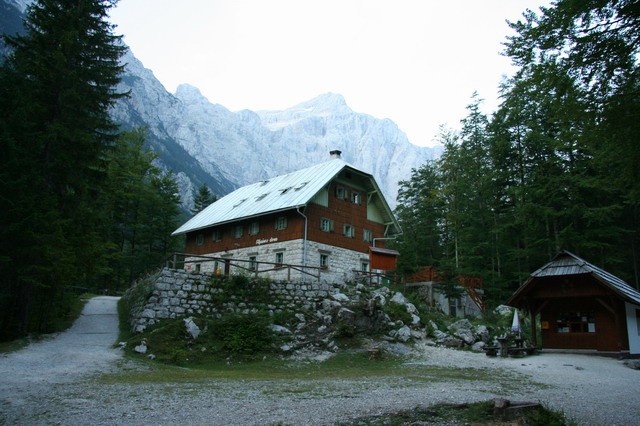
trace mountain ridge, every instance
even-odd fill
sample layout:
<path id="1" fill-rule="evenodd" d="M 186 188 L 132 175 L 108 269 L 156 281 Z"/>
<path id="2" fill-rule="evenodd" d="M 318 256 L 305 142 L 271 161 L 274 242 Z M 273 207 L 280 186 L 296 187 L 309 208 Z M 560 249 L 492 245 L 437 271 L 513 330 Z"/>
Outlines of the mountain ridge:
<path id="1" fill-rule="evenodd" d="M 186 211 L 192 206 L 194 191 L 204 183 L 217 195 L 222 196 L 242 186 L 326 161 L 331 150 L 340 149 L 345 161 L 375 177 L 390 205 L 394 206 L 400 180 L 409 179 L 413 169 L 438 156 L 441 151 L 437 148 L 421 147 L 411 144 L 404 132 L 390 119 L 379 119 L 367 114 L 354 112 L 341 94 L 328 92 L 280 111 L 252 111 L 247 109 L 233 112 L 222 105 L 210 102 L 197 87 L 187 84 L 179 85 L 174 94 L 170 93 L 147 67 L 128 49 L 121 60 L 126 66 L 117 90 L 130 93 L 128 97 L 119 100 L 111 109 L 112 118 L 125 130 L 141 127 L 147 128 L 147 144 L 158 156 L 157 163 L 161 168 L 173 170 L 179 183 L 182 203 Z M 25 0 L 4 0 L 3 5 L 17 15 L 3 18 L 3 29 L 14 28 L 18 19 L 22 20 Z"/>

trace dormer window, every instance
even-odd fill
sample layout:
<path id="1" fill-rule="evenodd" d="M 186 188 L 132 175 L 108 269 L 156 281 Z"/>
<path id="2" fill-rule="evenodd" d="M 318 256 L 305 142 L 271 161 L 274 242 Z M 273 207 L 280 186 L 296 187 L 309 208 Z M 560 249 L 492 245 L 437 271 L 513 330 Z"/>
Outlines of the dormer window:
<path id="1" fill-rule="evenodd" d="M 351 197 L 351 201 L 356 204 L 361 205 L 362 203 L 362 201 L 361 194 L 357 192 L 352 192 Z"/>

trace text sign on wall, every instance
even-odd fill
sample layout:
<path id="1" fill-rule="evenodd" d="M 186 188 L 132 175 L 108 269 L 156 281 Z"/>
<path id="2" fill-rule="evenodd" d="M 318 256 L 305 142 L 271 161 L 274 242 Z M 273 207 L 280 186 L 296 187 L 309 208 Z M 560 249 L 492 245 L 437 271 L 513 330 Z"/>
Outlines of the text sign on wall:
<path id="1" fill-rule="evenodd" d="M 278 240 L 278 238 L 276 237 L 272 237 L 268 239 L 257 239 L 255 244 L 257 245 L 261 245 L 263 244 L 277 242 Z"/>

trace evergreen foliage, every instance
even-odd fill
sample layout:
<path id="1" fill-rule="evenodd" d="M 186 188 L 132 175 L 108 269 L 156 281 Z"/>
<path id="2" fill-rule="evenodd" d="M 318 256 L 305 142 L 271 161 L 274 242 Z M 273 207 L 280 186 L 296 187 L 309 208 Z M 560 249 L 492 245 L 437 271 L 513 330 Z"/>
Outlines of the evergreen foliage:
<path id="1" fill-rule="evenodd" d="M 405 233 L 397 245 L 401 253 L 400 268 L 409 272 L 417 266 L 432 265 L 457 274 L 467 274 L 482 277 L 489 302 L 501 303 L 537 268 L 561 250 L 566 249 L 586 258 L 638 287 L 640 278 L 638 203 L 640 168 L 640 111 L 639 56 L 640 10 L 634 1 L 608 1 L 580 2 L 560 0 L 537 15 L 527 10 L 523 20 L 510 25 L 518 33 L 507 40 L 506 52 L 520 68 L 513 78 L 504 82 L 501 92 L 503 104 L 490 119 L 480 112 L 481 101 L 475 93 L 460 131 L 442 131 L 440 139 L 446 149 L 439 162 L 426 164 L 407 181 L 401 183 L 397 213 Z"/>
<path id="2" fill-rule="evenodd" d="M 152 166 L 153 155 L 142 151 L 142 132 L 120 136 L 108 110 L 117 99 L 127 94 L 115 92 L 122 68 L 119 60 L 125 48 L 107 20 L 109 10 L 117 2 L 104 0 L 39 0 L 28 6 L 24 35 L 3 38 L 11 50 L 0 68 L 0 202 L 3 206 L 0 210 L 0 341 L 29 333 L 53 331 L 74 302 L 74 290 L 101 291 L 106 288 L 112 289 L 158 260 L 171 249 L 167 235 L 177 214 L 175 181 Z"/>
<path id="3" fill-rule="evenodd" d="M 194 200 L 194 206 L 191 211 L 194 215 L 198 213 L 203 210 L 218 199 L 218 197 L 210 191 L 209 187 L 205 184 L 202 184 L 195 195 Z"/>

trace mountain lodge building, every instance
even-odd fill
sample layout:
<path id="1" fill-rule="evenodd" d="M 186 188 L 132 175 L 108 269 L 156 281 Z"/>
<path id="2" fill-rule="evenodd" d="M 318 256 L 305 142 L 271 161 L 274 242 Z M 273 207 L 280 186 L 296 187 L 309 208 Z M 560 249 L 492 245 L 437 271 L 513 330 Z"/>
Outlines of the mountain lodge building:
<path id="1" fill-rule="evenodd" d="M 242 187 L 211 204 L 176 230 L 172 235 L 186 234 L 187 269 L 192 268 L 205 272 L 232 272 L 236 269 L 252 271 L 273 279 L 308 280 L 315 276 L 327 282 L 343 282 L 354 279 L 356 272 L 374 269 L 394 269 L 397 252 L 385 248 L 384 242 L 401 232 L 399 225 L 373 176 L 357 169 L 342 160 L 340 151 L 331 151 L 331 159 L 326 162 L 288 174 Z M 199 256 L 206 256 L 217 259 L 211 262 Z M 283 265 L 297 265 L 285 269 Z"/>

